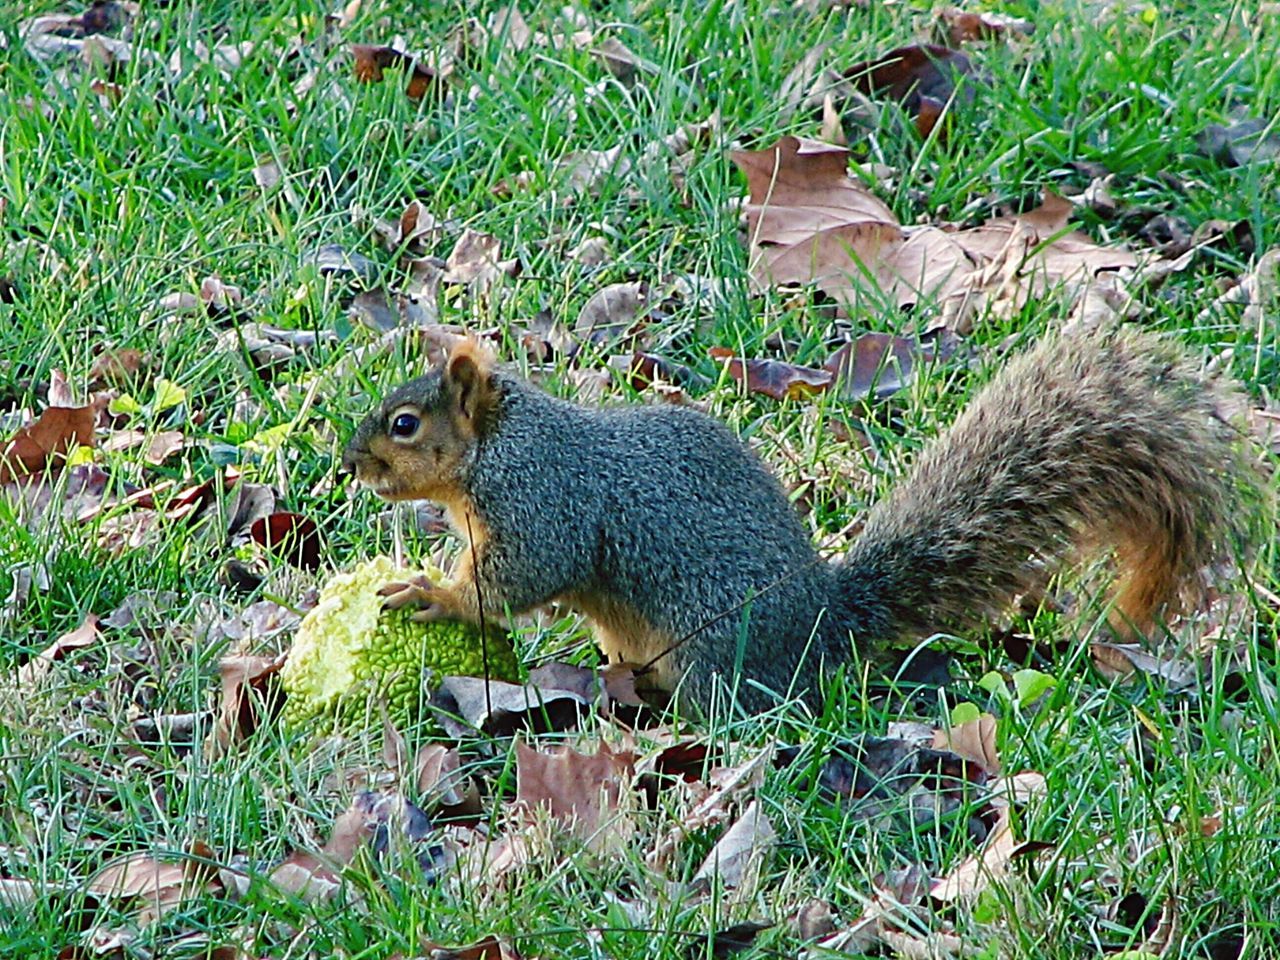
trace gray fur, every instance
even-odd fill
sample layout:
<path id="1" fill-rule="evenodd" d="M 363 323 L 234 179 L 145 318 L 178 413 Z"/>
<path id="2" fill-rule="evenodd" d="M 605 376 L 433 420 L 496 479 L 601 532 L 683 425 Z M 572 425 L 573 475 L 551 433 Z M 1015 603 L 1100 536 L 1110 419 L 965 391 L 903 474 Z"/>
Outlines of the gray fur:
<path id="1" fill-rule="evenodd" d="M 1167 342 L 1143 334 L 1114 332 L 1050 338 L 1010 363 L 975 398 L 951 428 L 925 449 L 905 479 L 870 512 L 863 532 L 840 564 L 821 562 L 777 479 L 724 425 L 691 409 L 669 406 L 592 409 L 553 398 L 500 366 L 486 373 L 492 404 L 453 480 L 485 534 L 476 552 L 481 592 L 492 614 L 520 613 L 555 599 L 579 606 L 596 620 L 607 653 L 652 664 L 661 686 L 678 687 L 685 702 L 706 707 L 717 679 L 732 680 L 740 657 L 739 697 L 748 710 L 769 705 L 772 691 L 815 697 L 823 669 L 847 661 L 855 649 L 875 653 L 888 643 L 943 628 L 964 629 L 998 613 L 1078 548 L 1112 547 L 1117 554 L 1119 620 L 1143 629 L 1196 587 L 1196 572 L 1232 543 L 1248 540 L 1242 491 L 1257 488 L 1215 406 L 1221 398 Z M 385 473 L 399 470 L 366 450 L 398 405 L 414 402 L 429 416 L 446 415 L 452 387 L 437 370 L 398 389 L 358 431 L 346 456 Z"/>

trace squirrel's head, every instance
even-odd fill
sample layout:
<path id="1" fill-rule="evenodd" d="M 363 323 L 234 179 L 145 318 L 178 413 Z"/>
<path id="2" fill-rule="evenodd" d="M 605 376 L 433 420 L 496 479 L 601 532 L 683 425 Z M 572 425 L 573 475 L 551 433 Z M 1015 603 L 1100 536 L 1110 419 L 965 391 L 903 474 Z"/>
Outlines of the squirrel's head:
<path id="1" fill-rule="evenodd" d="M 491 425 L 499 397 L 490 354 L 475 341 L 467 338 L 454 347 L 441 365 L 397 388 L 361 423 L 342 455 L 342 467 L 385 500 L 427 499 L 448 504 L 464 494 L 463 473 L 476 446 Z"/>

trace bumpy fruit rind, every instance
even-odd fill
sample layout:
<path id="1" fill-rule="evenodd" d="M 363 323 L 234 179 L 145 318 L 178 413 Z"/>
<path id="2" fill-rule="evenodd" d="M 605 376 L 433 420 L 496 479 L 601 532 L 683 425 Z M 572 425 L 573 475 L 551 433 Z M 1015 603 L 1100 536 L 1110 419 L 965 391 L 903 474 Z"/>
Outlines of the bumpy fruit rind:
<path id="1" fill-rule="evenodd" d="M 418 717 L 428 689 L 443 675 L 484 675 L 484 654 L 478 629 L 468 624 L 449 622 L 425 624 L 412 621 L 410 610 L 384 610 L 378 590 L 389 582 L 408 579 L 414 573 L 397 568 L 389 557 L 377 557 L 329 579 L 322 588 L 318 604 L 303 619 L 280 675 L 287 696 L 281 716 L 287 729 L 349 727 L 380 721 L 384 704 L 387 717 L 399 727 L 410 723 Z M 489 675 L 495 679 L 518 680 L 521 667 L 509 638 L 490 629 L 488 647 Z M 429 569 L 424 572 L 436 583 L 444 579 L 439 570 Z"/>

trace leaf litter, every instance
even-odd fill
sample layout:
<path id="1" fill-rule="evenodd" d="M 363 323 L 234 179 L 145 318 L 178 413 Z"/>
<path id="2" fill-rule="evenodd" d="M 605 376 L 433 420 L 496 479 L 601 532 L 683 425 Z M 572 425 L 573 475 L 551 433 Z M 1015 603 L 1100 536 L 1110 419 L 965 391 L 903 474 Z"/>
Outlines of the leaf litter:
<path id="1" fill-rule="evenodd" d="M 490 778 L 460 774 L 475 756 L 435 743 L 417 754 L 396 790 L 358 794 L 317 854 L 291 854 L 271 875 L 282 890 L 330 897 L 343 887 L 343 872 L 367 852 L 378 858 L 402 841 L 426 876 L 448 881 L 448 856 L 427 815 L 398 790 L 423 798 L 425 807 L 473 819 L 452 836 L 463 851 L 491 845 L 489 814 L 506 851 L 480 860 L 488 883 L 541 857 L 564 854 L 532 831 L 549 823 L 564 840 L 611 850 L 641 841 L 656 886 L 686 866 L 693 898 L 717 889 L 754 886 L 779 837 L 758 796 L 772 752 L 763 750 L 728 768 L 708 762 L 709 752 L 690 750 L 704 769 L 684 768 L 652 794 L 677 809 L 668 832 L 649 833 L 631 807 L 640 803 L 641 748 L 627 731 L 617 751 L 600 741 L 543 749 L 530 739 L 516 745 L 517 804 L 506 809 Z M 1106 274 L 1127 281 L 1140 264 L 1127 250 L 1101 246 L 1068 227 L 1073 205 L 1049 193 L 1040 208 L 972 223 L 905 226 L 862 180 L 848 177 L 849 151 L 786 137 L 769 150 L 733 154 L 749 183 L 750 268 L 757 293 L 815 285 L 851 316 L 880 301 L 901 311 L 929 309 L 949 330 L 965 333 L 982 320 L 1007 316 L 1058 287 L 1079 304 Z M 925 935 L 928 901 L 970 901 L 1039 846 L 1016 837 L 1008 804 L 1036 803 L 1044 793 L 1027 770 L 1001 780 L 992 718 L 937 731 L 929 745 L 904 737 L 859 745 L 859 770 L 829 765 L 819 779 L 850 799 L 882 792 L 907 769 L 934 789 L 991 787 L 984 816 L 992 822 L 977 852 L 937 878 L 921 865 L 878 881 L 859 925 L 871 940 L 909 956 L 963 952 L 946 925 Z M 460 301 L 503 295 L 503 281 L 521 270 L 518 258 L 501 259 L 503 241 L 413 200 L 375 231 L 408 277 L 350 294 L 351 313 L 393 341 L 444 341 L 457 334 L 439 325 L 438 296 L 452 286 Z M 847 338 L 819 368 L 718 353 L 750 391 L 784 399 L 840 388 L 844 399 L 883 398 L 908 382 L 915 364 L 933 360 L 935 345 L 892 333 Z M 633 384 L 677 368 L 660 355 L 643 352 L 671 295 L 664 277 L 628 278 L 604 284 L 587 296 L 569 336 L 529 327 L 554 355 L 583 363 L 582 343 L 602 348 Z M 464 745 L 476 730 L 509 737 L 558 700 L 570 705 L 557 729 L 581 729 L 585 717 L 613 718 L 613 704 L 630 702 L 592 670 L 586 678 L 539 679 L 494 698 L 494 689 L 454 684 L 454 712 L 468 722 L 453 731 Z M 947 106 L 975 82 L 968 58 L 959 51 L 915 45 L 850 68 L 840 80 L 859 94 L 905 105 L 922 136 L 929 136 Z M 56 414 L 42 427 L 43 415 L 13 435 L 6 456 L 14 481 L 79 477 L 61 458 L 99 433 L 98 454 L 116 454 L 164 441 L 147 459 L 154 467 L 180 452 L 180 431 L 120 430 L 94 420 L 68 426 L 71 414 Z M 195 520 L 231 489 L 228 545 L 279 546 L 273 524 L 305 541 L 315 524 L 224 476 L 168 494 L 161 486 L 131 490 L 129 508 Z M 289 365 L 324 336 L 247 323 L 255 297 L 211 275 L 198 288 L 159 301 L 162 313 L 190 312 L 234 325 L 221 349 L 248 354 L 257 373 Z M 206 896 L 221 895 L 212 874 L 141 852 L 116 861 L 95 879 L 102 896 L 131 901 L 148 923 L 187 897 L 193 879 Z M 236 654 L 223 660 L 223 700 L 211 751 L 239 750 L 270 723 L 279 658 Z M 565 14 L 540 33 L 512 5 L 491 15 L 479 41 L 591 49 L 615 78 L 632 84 L 655 68 L 620 42 Z M 410 99 L 454 94 L 453 66 L 478 37 L 463 29 L 438 53 L 409 55 L 397 43 L 347 47 L 360 81 L 400 83 Z M 88 12 L 22 30 L 40 57 L 76 55 L 82 68 L 126 62 L 137 54 L 132 41 L 83 42 L 98 34 L 119 31 L 138 10 L 130 4 L 96 3 Z M 579 192 L 598 192 L 637 173 L 624 143 L 611 148 L 568 151 L 544 179 Z M 384 275 L 384 265 L 335 243 L 304 259 L 322 278 L 367 285 Z M 951 44 L 1004 37 L 1021 28 L 998 17 L 947 11 L 942 16 Z M 152 374 L 142 356 L 123 351 L 94 369 L 95 385 L 137 393 Z M 55 659 L 101 640 L 93 615 L 28 662 L 28 679 L 48 675 Z M 1260 266 L 1212 310 L 1229 311 L 1243 304 L 1252 322 L 1271 297 L 1274 277 Z M 239 640 L 259 640 L 288 630 L 289 614 L 278 608 L 244 615 Z M 725 929 L 689 949 L 738 950 L 769 924 L 749 922 Z M 692 126 L 646 148 L 640 160 L 684 155 L 699 139 Z M 493 936 L 456 950 L 432 947 L 437 956 L 517 956 L 512 946 Z M 237 70 L 254 51 L 237 44 L 198 51 L 226 72 Z M 610 263 L 607 239 L 584 238 L 572 259 L 592 268 Z M 690 832 L 704 829 L 720 833 L 699 863 L 682 860 Z M 1232 161 L 1255 162 L 1252 141 L 1265 150 L 1268 141 L 1253 129 L 1228 131 L 1229 144 L 1252 151 Z M 1113 207 L 1103 182 L 1079 204 L 1101 214 Z M 803 89 L 816 79 L 820 52 L 807 59 L 793 86 Z M 253 174 L 264 193 L 287 177 L 278 167 Z M 325 19 L 337 31 L 356 20 L 358 2 Z M 406 767 L 403 746 L 392 736 L 388 764 Z M 831 922 L 810 928 L 837 946 Z M 301 566 L 315 566 L 310 550 L 290 551 Z M 1003 807 L 995 794 L 1019 777 Z M 1138 667 L 1157 674 L 1169 665 L 1158 661 Z M 846 928 L 844 947 L 863 942 Z M 200 845 L 191 860 L 214 858 Z"/>

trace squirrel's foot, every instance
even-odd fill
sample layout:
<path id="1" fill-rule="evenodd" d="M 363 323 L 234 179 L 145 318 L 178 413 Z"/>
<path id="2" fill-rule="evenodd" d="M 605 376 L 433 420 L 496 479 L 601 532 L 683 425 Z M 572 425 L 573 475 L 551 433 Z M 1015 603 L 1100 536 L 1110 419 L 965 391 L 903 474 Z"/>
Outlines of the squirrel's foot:
<path id="1" fill-rule="evenodd" d="M 399 609 L 405 607 L 417 607 L 410 617 L 417 622 L 431 622 L 461 619 L 460 605 L 456 593 L 447 587 L 440 587 L 424 576 L 418 576 L 409 581 L 389 583 L 379 590 L 379 595 L 386 597 L 384 606 L 389 609 Z"/>

